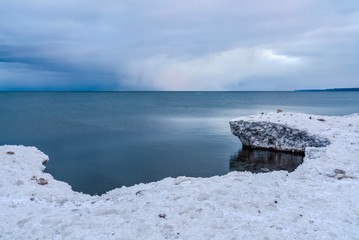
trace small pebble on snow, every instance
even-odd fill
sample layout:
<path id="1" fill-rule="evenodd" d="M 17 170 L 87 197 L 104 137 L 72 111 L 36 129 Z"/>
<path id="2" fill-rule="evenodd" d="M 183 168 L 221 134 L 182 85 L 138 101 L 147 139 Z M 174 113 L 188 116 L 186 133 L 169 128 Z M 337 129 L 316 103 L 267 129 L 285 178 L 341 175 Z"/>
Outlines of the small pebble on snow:
<path id="1" fill-rule="evenodd" d="M 40 185 L 44 185 L 48 184 L 48 180 L 47 180 L 43 178 L 39 178 L 37 181 L 38 184 Z"/>

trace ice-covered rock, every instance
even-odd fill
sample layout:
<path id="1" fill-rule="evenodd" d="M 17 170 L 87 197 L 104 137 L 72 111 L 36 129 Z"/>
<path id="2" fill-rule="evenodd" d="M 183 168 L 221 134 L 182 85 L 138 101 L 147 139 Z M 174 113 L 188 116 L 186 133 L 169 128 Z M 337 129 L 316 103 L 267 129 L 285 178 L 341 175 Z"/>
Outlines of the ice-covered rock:
<path id="1" fill-rule="evenodd" d="M 329 140 L 310 134 L 305 131 L 293 128 L 283 124 L 276 123 L 265 121 L 256 121 L 256 122 L 240 119 L 230 121 L 230 125 L 232 133 L 236 136 L 238 136 L 243 145 L 253 148 L 273 149 L 274 150 L 298 152 L 304 152 L 306 147 L 324 147 L 329 144 Z"/>

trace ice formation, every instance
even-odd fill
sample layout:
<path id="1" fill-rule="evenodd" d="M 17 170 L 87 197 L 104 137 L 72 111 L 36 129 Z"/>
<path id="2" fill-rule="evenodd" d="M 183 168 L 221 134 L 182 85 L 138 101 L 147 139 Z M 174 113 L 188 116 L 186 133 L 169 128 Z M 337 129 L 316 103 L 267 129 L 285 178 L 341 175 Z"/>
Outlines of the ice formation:
<path id="1" fill-rule="evenodd" d="M 338 117 L 312 116 L 306 114 L 281 112 L 250 116 L 240 120 L 256 122 L 266 122 L 280 124 L 306 132 L 321 139 L 326 139 L 331 143 L 323 147 L 306 147 L 304 163 L 291 173 L 282 171 L 254 174 L 247 172 L 231 172 L 226 175 L 207 178 L 191 178 L 187 177 L 167 178 L 157 182 L 115 189 L 101 196 L 92 196 L 72 191 L 68 184 L 56 180 L 49 174 L 43 172 L 44 167 L 42 163 L 48 160 L 47 156 L 34 147 L 14 146 L 0 146 L 0 239 L 359 239 L 359 114 Z"/>
<path id="2" fill-rule="evenodd" d="M 245 117 L 230 121 L 231 130 L 234 135 L 238 136 L 243 145 L 253 148 L 260 148 L 278 150 L 283 151 L 304 152 L 306 147 L 324 147 L 330 143 L 327 139 L 323 139 L 317 136 L 309 134 L 305 131 L 293 128 L 282 124 L 264 121 L 254 121 Z"/>

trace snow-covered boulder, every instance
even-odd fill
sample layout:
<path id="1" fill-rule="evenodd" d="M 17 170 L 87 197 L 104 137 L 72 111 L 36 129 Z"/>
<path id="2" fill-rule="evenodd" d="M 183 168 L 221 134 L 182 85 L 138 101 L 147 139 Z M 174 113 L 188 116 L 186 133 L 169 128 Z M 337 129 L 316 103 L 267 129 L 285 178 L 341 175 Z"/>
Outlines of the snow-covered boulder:
<path id="1" fill-rule="evenodd" d="M 304 152 L 306 147 L 324 147 L 330 144 L 328 140 L 311 134 L 305 131 L 301 130 L 279 123 L 275 123 L 267 121 L 252 121 L 245 117 L 242 119 L 237 119 L 230 121 L 230 125 L 232 133 L 239 138 L 243 145 L 253 148 L 257 148 L 270 149 L 282 151 Z"/>

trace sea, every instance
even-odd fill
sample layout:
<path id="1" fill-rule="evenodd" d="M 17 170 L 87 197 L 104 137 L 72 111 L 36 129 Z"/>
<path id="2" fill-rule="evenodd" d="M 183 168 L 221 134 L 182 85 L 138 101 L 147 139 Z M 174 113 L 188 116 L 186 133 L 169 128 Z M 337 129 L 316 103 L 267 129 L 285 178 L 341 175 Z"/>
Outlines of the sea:
<path id="1" fill-rule="evenodd" d="M 45 171 L 53 175 L 56 179 L 67 182 L 74 190 L 90 194 L 102 194 L 115 188 L 156 181 L 169 177 L 187 176 L 192 177 L 208 177 L 225 174 L 234 170 L 244 170 L 238 164 L 239 158 L 246 154 L 238 138 L 231 134 L 229 120 L 237 117 L 282 109 L 286 112 L 300 112 L 323 115 L 345 115 L 359 112 L 359 91 L 347 92 L 337 92 L 0 92 L 0 145 L 16 145 L 35 146 L 49 156 L 50 160 L 47 164 Z M 248 163 L 249 168 L 254 166 Z"/>

